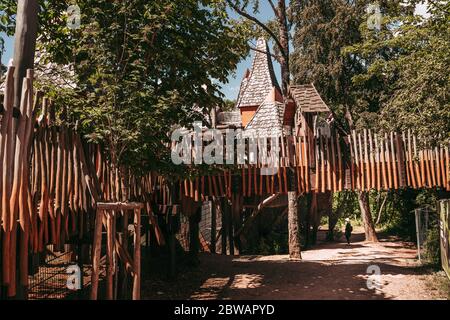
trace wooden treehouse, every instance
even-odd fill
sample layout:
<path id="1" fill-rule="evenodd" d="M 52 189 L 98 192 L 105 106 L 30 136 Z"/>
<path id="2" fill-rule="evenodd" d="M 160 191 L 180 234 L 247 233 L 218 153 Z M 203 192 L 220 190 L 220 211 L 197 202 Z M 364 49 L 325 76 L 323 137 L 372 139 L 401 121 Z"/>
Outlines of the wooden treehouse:
<path id="1" fill-rule="evenodd" d="M 17 109 L 13 107 L 14 67 L 10 67 L 2 88 L 2 105 L 0 109 L 0 220 L 0 281 L 2 298 L 27 297 L 33 288 L 31 278 L 42 269 L 42 259 L 60 252 L 71 252 L 71 262 L 82 266 L 81 282 L 86 284 L 91 299 L 140 298 L 141 245 L 152 245 L 169 248 L 171 259 L 169 271 L 175 274 L 176 266 L 175 244 L 180 242 L 185 249 L 237 254 L 252 222 L 264 208 L 278 208 L 281 217 L 287 206 L 285 194 L 289 191 L 314 195 L 314 210 L 320 210 L 324 202 L 318 200 L 321 196 L 344 190 L 387 190 L 403 188 L 439 188 L 450 191 L 448 145 L 428 147 L 411 133 L 375 133 L 368 129 L 342 136 L 328 122 L 330 111 L 312 84 L 291 86 L 288 99 L 283 101 L 273 68 L 267 43 L 260 39 L 251 70 L 247 71 L 241 85 L 235 111 L 217 113 L 213 126 L 225 134 L 227 129 L 238 128 L 242 130 L 238 138 L 244 156 L 233 164 L 215 164 L 213 173 L 205 175 L 194 165 L 185 166 L 191 178 L 166 179 L 157 172 L 150 172 L 142 176 L 135 176 L 129 168 L 113 168 L 99 146 L 85 142 L 76 128 L 57 121 L 54 103 L 33 88 L 34 72 L 30 70 L 22 82 L 22 98 Z M 203 152 L 207 146 L 203 145 L 191 155 Z"/>

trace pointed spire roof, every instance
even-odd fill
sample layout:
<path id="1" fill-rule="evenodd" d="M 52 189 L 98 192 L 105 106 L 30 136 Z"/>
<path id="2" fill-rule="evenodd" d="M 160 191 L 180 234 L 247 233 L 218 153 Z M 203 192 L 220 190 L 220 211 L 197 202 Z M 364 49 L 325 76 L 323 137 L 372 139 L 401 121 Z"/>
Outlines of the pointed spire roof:
<path id="1" fill-rule="evenodd" d="M 238 98 L 237 105 L 238 108 L 248 106 L 259 106 L 263 103 L 274 86 L 279 90 L 279 85 L 275 76 L 270 52 L 267 41 L 261 37 L 257 42 L 256 52 L 253 61 L 251 70 L 247 71 L 242 81 Z"/>

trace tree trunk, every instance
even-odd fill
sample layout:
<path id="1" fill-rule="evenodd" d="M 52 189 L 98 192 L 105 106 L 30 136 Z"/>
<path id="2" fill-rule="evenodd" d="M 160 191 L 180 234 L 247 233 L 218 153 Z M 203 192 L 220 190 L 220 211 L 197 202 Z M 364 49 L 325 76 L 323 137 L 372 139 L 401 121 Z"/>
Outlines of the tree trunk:
<path id="1" fill-rule="evenodd" d="M 326 237 L 327 241 L 334 241 L 334 236 L 335 236 L 334 232 L 334 228 L 335 228 L 338 221 L 338 216 L 335 215 L 331 213 L 329 214 L 328 227 L 328 232 Z"/>
<path id="2" fill-rule="evenodd" d="M 22 84 L 23 79 L 26 75 L 27 69 L 34 69 L 35 50 L 38 24 L 38 12 L 39 6 L 37 0 L 18 0 L 17 9 L 14 51 L 13 64 L 16 68 L 14 78 L 14 87 L 15 91 L 14 100 L 14 107 L 19 108 L 21 96 Z"/>
<path id="3" fill-rule="evenodd" d="M 288 29 L 287 18 L 286 5 L 285 0 L 278 1 L 277 16 L 280 45 L 282 46 L 284 53 L 280 55 L 280 61 L 282 77 L 282 92 L 285 99 L 287 99 L 287 95 L 290 82 L 290 76 L 289 53 L 289 33 Z"/>
<path id="4" fill-rule="evenodd" d="M 335 212 L 331 209 L 329 212 L 329 219 L 328 228 L 329 230 L 327 234 L 327 241 L 334 241 L 334 229 L 339 219 L 342 215 L 346 207 L 346 203 L 348 200 L 348 194 L 350 193 L 345 193 L 344 196 L 340 196 L 339 199 L 339 205 Z"/>
<path id="5" fill-rule="evenodd" d="M 297 193 L 290 191 L 288 194 L 288 218 L 289 240 L 289 253 L 290 259 L 295 260 L 301 260 L 301 255 L 300 236 L 299 238 L 300 230 L 299 225 L 298 204 Z"/>
<path id="6" fill-rule="evenodd" d="M 376 234 L 372 216 L 371 217 L 371 212 L 370 210 L 368 193 L 364 191 L 360 192 L 358 192 L 358 200 L 360 208 L 365 231 L 365 237 L 366 241 L 373 242 L 378 242 L 378 239 Z"/>
<path id="7" fill-rule="evenodd" d="M 284 54 L 280 54 L 280 60 L 282 83 L 282 93 L 286 104 L 288 97 L 288 92 L 290 81 L 289 50 L 289 35 L 287 22 L 286 5 L 285 0 L 279 0 L 277 11 L 279 38 Z M 297 260 L 301 259 L 300 232 L 298 204 L 297 191 L 290 191 L 288 194 L 288 221 L 289 243 L 289 251 L 290 259 Z"/>

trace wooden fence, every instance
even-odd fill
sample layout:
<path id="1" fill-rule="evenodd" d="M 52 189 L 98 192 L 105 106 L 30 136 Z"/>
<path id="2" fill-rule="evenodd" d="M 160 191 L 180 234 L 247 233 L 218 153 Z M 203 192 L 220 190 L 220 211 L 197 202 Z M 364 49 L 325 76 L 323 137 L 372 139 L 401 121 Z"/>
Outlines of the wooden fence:
<path id="1" fill-rule="evenodd" d="M 382 190 L 406 188 L 439 188 L 450 191 L 450 178 L 449 145 L 442 145 L 432 148 L 419 146 L 417 137 L 409 132 L 400 134 L 393 132 L 379 136 L 368 129 L 361 132 L 354 131 L 344 138 L 334 133 L 328 136 L 318 134 L 312 137 L 289 136 L 282 138 L 259 138 L 257 142 L 247 139 L 242 140 L 245 163 L 234 166 L 215 165 L 223 168 L 220 174 L 198 177 L 180 182 L 180 193 L 199 201 L 204 196 L 231 196 L 232 190 L 240 192 L 245 196 L 263 195 L 278 193 L 286 193 L 290 190 L 296 190 L 302 193 L 317 192 L 323 193 L 328 191 L 335 192 L 346 190 Z M 275 157 L 277 161 L 266 161 Z"/>
<path id="2" fill-rule="evenodd" d="M 29 278 L 29 255 L 43 251 L 47 245 L 52 244 L 56 248 L 60 248 L 74 238 L 91 238 L 96 219 L 96 204 L 100 201 L 107 203 L 112 202 L 133 200 L 144 203 L 145 207 L 160 244 L 164 244 L 164 238 L 154 216 L 151 204 L 153 195 L 161 198 L 161 192 L 155 192 L 156 186 L 164 184 L 163 179 L 152 173 L 142 177 L 136 177 L 124 168 L 113 169 L 98 145 L 84 143 L 75 129 L 64 124 L 64 112 L 57 116 L 51 102 L 40 93 L 33 90 L 33 70 L 29 70 L 23 84 L 21 104 L 19 110 L 13 108 L 13 80 L 14 68 L 10 66 L 6 78 L 3 105 L 0 115 L 0 210 L 1 214 L 0 243 L 0 285 L 6 288 L 6 296 L 11 297 L 16 296 L 18 285 L 26 290 Z M 115 229 L 119 232 L 134 221 L 130 220 Z M 121 177 L 126 177 L 119 180 L 119 170 L 126 171 Z"/>

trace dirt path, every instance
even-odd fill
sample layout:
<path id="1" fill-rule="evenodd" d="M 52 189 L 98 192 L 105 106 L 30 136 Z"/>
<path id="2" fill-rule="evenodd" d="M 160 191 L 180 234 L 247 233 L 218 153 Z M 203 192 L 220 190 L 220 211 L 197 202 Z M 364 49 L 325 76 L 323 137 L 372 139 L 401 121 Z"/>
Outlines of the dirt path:
<path id="1" fill-rule="evenodd" d="M 362 242 L 363 234 L 355 234 L 353 243 L 349 246 L 343 243 L 323 243 L 310 250 L 303 252 L 303 262 L 291 262 L 286 255 L 270 256 L 247 256 L 235 257 L 205 254 L 200 256 L 201 263 L 199 268 L 182 273 L 175 282 L 148 280 L 144 283 L 146 297 L 151 299 L 312 299 L 439 299 L 437 290 L 430 289 L 430 276 L 423 275 L 416 259 L 416 252 L 412 244 L 392 239 L 382 239 L 377 245 Z M 380 283 L 379 288 L 368 289 L 367 282 L 369 275 L 366 269 L 372 265 L 379 267 L 382 275 L 378 278 L 371 277 L 373 285 L 378 279 Z"/>

